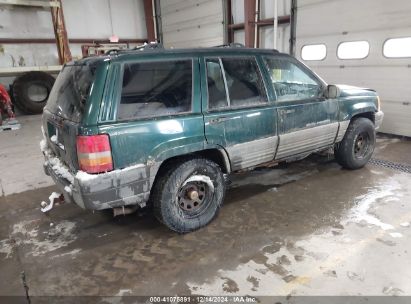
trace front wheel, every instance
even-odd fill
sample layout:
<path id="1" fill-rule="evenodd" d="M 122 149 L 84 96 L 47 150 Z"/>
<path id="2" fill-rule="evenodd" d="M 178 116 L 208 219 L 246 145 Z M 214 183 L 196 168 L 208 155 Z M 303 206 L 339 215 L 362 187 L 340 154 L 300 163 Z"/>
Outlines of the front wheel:
<path id="1" fill-rule="evenodd" d="M 225 191 L 225 184 L 223 174 L 219 166 L 215 163 L 207 159 L 199 158 L 194 158 L 171 167 L 166 174 L 160 177 L 153 189 L 153 199 L 154 213 L 158 220 L 174 231 L 181 233 L 185 233 L 196 230 L 206 225 L 213 220 L 222 204 L 224 199 Z"/>
<path id="2" fill-rule="evenodd" d="M 366 165 L 373 153 L 375 145 L 375 130 L 373 122 L 366 118 L 360 117 L 351 122 L 342 141 L 335 148 L 335 156 L 337 161 L 342 167 L 353 170 L 361 168 Z"/>

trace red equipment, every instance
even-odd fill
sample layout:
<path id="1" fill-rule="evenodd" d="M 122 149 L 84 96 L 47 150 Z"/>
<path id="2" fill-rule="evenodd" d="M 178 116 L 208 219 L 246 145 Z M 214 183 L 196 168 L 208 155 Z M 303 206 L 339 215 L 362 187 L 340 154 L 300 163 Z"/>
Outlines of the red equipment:
<path id="1" fill-rule="evenodd" d="M 4 86 L 0 84 L 0 100 L 1 104 L 0 109 L 0 115 L 1 113 L 2 115 L 3 111 L 7 113 L 10 119 L 15 117 L 15 115 L 12 109 L 12 106 L 10 97 L 7 91 L 4 87 Z"/>
<path id="2" fill-rule="evenodd" d="M 10 96 L 4 86 L 0 84 L 0 131 L 7 130 L 15 130 L 20 128 L 20 124 L 18 122 L 15 118 L 15 115 L 12 108 L 12 105 Z M 8 119 L 6 119 L 3 124 L 3 122 L 2 117 L 3 113 L 8 115 Z"/>

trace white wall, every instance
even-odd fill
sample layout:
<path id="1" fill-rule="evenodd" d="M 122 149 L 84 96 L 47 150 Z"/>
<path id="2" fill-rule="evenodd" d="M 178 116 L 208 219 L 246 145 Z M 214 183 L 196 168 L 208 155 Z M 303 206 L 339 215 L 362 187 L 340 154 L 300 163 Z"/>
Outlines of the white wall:
<path id="1" fill-rule="evenodd" d="M 62 0 L 67 32 L 70 39 L 108 39 L 112 34 L 116 34 L 121 39 L 129 39 L 146 38 L 147 34 L 145 24 L 143 0 Z M 8 6 L 0 6 L 0 38 L 39 38 L 54 39 L 54 34 L 50 10 L 26 7 Z M 0 67 L 26 66 L 59 65 L 57 51 L 55 43 L 49 44 L 6 44 L 0 45 Z M 71 44 L 70 48 L 74 57 L 81 57 L 81 44 Z"/>
<path id="2" fill-rule="evenodd" d="M 306 63 L 310 66 L 329 83 L 343 83 L 376 89 L 382 99 L 382 108 L 386 115 L 380 131 L 388 133 L 411 136 L 411 71 L 410 66 L 411 58 L 395 59 L 385 58 L 382 53 L 384 41 L 389 38 L 411 36 L 411 0 L 399 0 L 387 2 L 386 0 L 335 0 L 331 1 L 317 0 L 299 0 L 297 13 L 296 54 L 301 59 L 301 48 L 307 44 L 325 43 L 327 47 L 327 57 L 321 61 L 307 61 Z M 370 45 L 369 55 L 365 59 L 347 60 L 341 60 L 336 57 L 338 44 L 344 41 L 354 41 L 357 40 L 367 40 Z"/>
<path id="3" fill-rule="evenodd" d="M 36 8 L 12 6 L 0 6 L 0 38 L 53 38 L 54 36 L 51 18 L 51 14 L 49 10 L 37 9 Z"/>
<path id="4" fill-rule="evenodd" d="M 111 35 L 116 34 L 121 39 L 145 38 L 147 35 L 144 14 L 143 0 L 62 0 L 65 18 L 66 26 L 69 38 L 82 38 L 87 39 L 91 38 L 98 39 L 108 39 Z"/>
<path id="5" fill-rule="evenodd" d="M 164 46 L 177 48 L 188 47 L 207 47 L 221 45 L 224 43 L 224 31 L 223 0 L 161 0 L 160 5 L 163 39 Z"/>

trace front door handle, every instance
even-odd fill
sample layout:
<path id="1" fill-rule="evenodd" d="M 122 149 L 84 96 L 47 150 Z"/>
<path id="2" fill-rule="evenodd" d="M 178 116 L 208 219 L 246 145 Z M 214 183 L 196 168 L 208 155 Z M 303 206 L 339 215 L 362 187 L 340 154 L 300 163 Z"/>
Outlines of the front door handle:
<path id="1" fill-rule="evenodd" d="M 281 109 L 283 110 L 278 110 L 279 114 L 288 114 L 295 113 L 295 109 Z"/>
<path id="2" fill-rule="evenodd" d="M 212 124 L 217 124 L 225 121 L 229 118 L 228 117 L 222 116 L 220 117 L 218 117 L 210 120 L 209 123 Z"/>

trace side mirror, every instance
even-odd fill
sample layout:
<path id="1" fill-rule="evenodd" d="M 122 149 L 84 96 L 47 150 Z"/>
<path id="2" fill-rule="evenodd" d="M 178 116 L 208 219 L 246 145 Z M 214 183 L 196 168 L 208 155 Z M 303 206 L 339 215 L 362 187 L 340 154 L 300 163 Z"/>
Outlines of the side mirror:
<path id="1" fill-rule="evenodd" d="M 340 89 L 335 85 L 328 85 L 326 89 L 325 96 L 326 98 L 330 99 L 334 99 L 339 97 L 340 95 Z"/>

